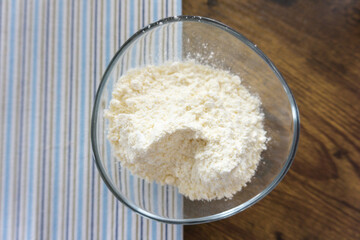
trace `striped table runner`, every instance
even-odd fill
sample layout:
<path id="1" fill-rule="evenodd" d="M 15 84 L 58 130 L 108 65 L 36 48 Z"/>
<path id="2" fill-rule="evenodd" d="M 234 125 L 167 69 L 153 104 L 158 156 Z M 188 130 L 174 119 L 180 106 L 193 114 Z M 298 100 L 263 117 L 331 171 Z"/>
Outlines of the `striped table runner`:
<path id="1" fill-rule="evenodd" d="M 163 0 L 81 1 L 4 0 L 0 2 L 0 179 L 0 239 L 173 239 L 182 239 L 182 227 L 157 223 L 139 216 L 131 211 L 115 199 L 102 181 L 92 159 L 90 143 L 90 116 L 96 89 L 107 64 L 118 48 L 136 31 L 149 23 L 164 17 L 181 14 L 181 0 Z"/>

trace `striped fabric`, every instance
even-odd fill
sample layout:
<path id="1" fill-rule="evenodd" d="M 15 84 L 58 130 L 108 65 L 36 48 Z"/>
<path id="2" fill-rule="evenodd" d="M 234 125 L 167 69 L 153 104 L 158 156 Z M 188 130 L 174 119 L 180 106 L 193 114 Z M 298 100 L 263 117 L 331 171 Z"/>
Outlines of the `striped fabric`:
<path id="1" fill-rule="evenodd" d="M 0 239 L 173 239 L 182 239 L 182 227 L 157 223 L 141 217 L 131 211 L 115 199 L 102 181 L 93 161 L 90 144 L 90 116 L 96 89 L 106 66 L 120 45 L 136 31 L 151 22 L 170 15 L 179 15 L 181 11 L 181 0 L 164 0 L 84 1 L 76 1 L 6 0 L 0 2 L 0 175 Z"/>

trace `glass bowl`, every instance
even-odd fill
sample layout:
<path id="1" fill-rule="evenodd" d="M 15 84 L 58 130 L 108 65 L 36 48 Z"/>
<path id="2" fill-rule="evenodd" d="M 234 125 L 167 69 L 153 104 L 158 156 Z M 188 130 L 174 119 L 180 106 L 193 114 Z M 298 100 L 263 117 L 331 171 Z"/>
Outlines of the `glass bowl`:
<path id="1" fill-rule="evenodd" d="M 133 35 L 116 53 L 106 70 L 98 89 L 93 110 L 91 126 L 91 141 L 97 167 L 105 183 L 118 200 L 136 212 L 146 217 L 166 223 L 187 224 L 204 223 L 225 218 L 240 212 L 251 206 L 267 195 L 281 180 L 289 169 L 296 152 L 299 136 L 299 112 L 294 98 L 287 84 L 274 65 L 257 46 L 252 43 L 243 36 L 229 27 L 217 21 L 208 18 L 193 16 L 180 16 L 166 18 L 151 24 Z M 157 65 L 170 61 L 181 61 L 189 58 L 222 69 L 228 70 L 232 73 L 240 76 L 244 85 L 253 93 L 258 95 L 262 102 L 262 109 L 265 115 L 264 127 L 270 140 L 267 145 L 267 150 L 262 153 L 262 159 L 255 174 L 250 183 L 230 199 L 207 201 L 191 201 L 178 193 L 176 187 L 147 182 L 139 177 L 133 175 L 116 160 L 107 137 L 108 121 L 104 119 L 103 114 L 111 99 L 111 95 L 114 85 L 118 79 L 130 69 L 143 67 L 147 65 Z"/>

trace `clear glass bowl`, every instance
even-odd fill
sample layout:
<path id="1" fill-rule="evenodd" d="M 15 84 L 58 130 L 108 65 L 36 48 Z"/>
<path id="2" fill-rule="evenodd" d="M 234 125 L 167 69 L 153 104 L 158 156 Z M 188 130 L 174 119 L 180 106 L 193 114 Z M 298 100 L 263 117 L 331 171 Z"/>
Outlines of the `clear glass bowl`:
<path id="1" fill-rule="evenodd" d="M 177 16 L 163 19 L 148 26 L 134 34 L 118 51 L 108 66 L 98 89 L 93 110 L 91 129 L 91 138 L 95 161 L 102 177 L 108 187 L 118 200 L 136 212 L 146 217 L 167 223 L 190 224 L 209 222 L 225 218 L 240 212 L 256 203 L 270 192 L 281 180 L 288 170 L 294 158 L 298 143 L 300 122 L 298 109 L 294 98 L 287 84 L 272 62 L 252 43 L 243 36 L 227 26 L 217 21 L 207 18 L 191 16 Z M 191 201 L 178 193 L 176 188 L 172 186 L 162 186 L 155 183 L 149 183 L 133 175 L 118 162 L 113 155 L 110 144 L 106 137 L 108 123 L 103 116 L 103 111 L 107 108 L 110 101 L 114 83 L 131 68 L 138 68 L 149 64 L 158 65 L 168 61 L 178 61 L 194 57 L 197 61 L 230 71 L 240 76 L 250 91 L 256 94 L 261 98 L 263 110 L 265 114 L 265 127 L 267 134 L 271 139 L 268 143 L 268 149 L 262 153 L 262 160 L 251 182 L 230 200 L 198 201 Z"/>

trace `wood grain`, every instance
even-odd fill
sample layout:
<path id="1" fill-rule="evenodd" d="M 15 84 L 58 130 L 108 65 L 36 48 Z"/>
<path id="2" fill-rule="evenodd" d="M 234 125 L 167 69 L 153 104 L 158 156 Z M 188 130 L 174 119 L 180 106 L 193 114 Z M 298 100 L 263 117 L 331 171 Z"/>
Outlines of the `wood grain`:
<path id="1" fill-rule="evenodd" d="M 350 0 L 317 1 L 283 0 L 246 0 L 242 1 L 226 0 L 183 0 L 183 15 L 198 15 L 213 18 L 226 24 L 243 34 L 260 48 L 274 63 L 283 75 L 293 92 L 299 107 L 301 118 L 301 133 L 299 146 L 295 160 L 288 174 L 273 192 L 254 206 L 230 218 L 220 221 L 201 225 L 185 226 L 184 239 L 349 239 L 360 239 L 360 81 L 360 1 Z"/>

